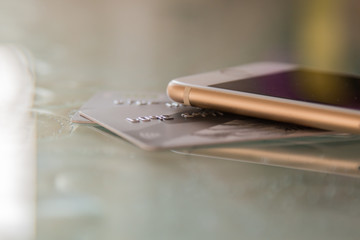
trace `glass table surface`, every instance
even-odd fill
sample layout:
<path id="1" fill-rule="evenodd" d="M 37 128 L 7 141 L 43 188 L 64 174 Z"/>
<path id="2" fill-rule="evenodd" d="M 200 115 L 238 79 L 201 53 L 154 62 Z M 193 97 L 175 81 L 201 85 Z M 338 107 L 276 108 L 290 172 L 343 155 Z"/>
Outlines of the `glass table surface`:
<path id="1" fill-rule="evenodd" d="M 164 93 L 167 82 L 176 77 L 260 59 L 290 60 L 296 55 L 286 43 L 290 40 L 288 21 L 297 22 L 285 12 L 296 11 L 283 0 L 278 0 L 274 6 L 269 6 L 263 16 L 257 15 L 262 5 L 261 1 L 228 2 L 184 1 L 121 1 L 64 1 L 60 2 L 36 1 L 0 1 L 0 18 L 5 23 L 0 30 L 0 108 L 2 112 L 0 120 L 0 209 L 0 239 L 72 240 L 158 239 L 358 239 L 360 214 L 360 180 L 359 175 L 360 137 L 352 135 L 337 135 L 240 143 L 174 150 L 146 151 L 93 125 L 71 123 L 70 118 L 82 104 L 98 91 L 114 90 L 126 93 Z M 356 72 L 351 56 L 338 70 Z M 258 29 L 249 28 L 245 20 L 255 20 L 260 24 Z M 242 49 L 236 48 L 240 42 L 246 47 Z M 273 28 L 273 35 L 263 31 Z M 243 31 L 233 31 L 238 27 Z"/>

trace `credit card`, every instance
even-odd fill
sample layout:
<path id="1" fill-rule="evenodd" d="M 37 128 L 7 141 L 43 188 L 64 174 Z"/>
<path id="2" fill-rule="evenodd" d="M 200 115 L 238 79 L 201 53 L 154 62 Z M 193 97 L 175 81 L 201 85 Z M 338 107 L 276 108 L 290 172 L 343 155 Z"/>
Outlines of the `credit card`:
<path id="1" fill-rule="evenodd" d="M 164 103 L 166 104 L 144 105 L 128 105 L 116 108 L 88 109 L 84 109 L 80 111 L 80 115 L 94 122 L 140 147 L 147 150 L 153 150 L 182 148 L 186 147 L 227 143 L 234 142 L 251 141 L 295 137 L 324 134 L 329 132 L 327 131 L 289 124 L 260 119 L 224 113 L 212 110 L 206 110 L 174 103 Z"/>
<path id="2" fill-rule="evenodd" d="M 165 94 L 155 93 L 133 92 L 127 93 L 115 91 L 103 91 L 97 93 L 91 97 L 88 101 L 83 104 L 79 110 L 92 109 L 98 109 L 116 107 L 120 107 L 130 105 L 147 105 L 165 103 L 170 102 L 169 98 Z M 93 122 L 81 116 L 78 110 L 71 118 L 72 123 L 93 123 Z"/>

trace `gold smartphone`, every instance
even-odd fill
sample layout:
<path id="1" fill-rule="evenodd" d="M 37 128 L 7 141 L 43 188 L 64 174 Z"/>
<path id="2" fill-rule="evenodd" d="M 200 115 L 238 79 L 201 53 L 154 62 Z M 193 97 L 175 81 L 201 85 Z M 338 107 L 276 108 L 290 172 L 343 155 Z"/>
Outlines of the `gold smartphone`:
<path id="1" fill-rule="evenodd" d="M 233 113 L 278 121 L 288 122 L 318 128 L 336 131 L 354 133 L 360 133 L 360 77 L 348 74 L 334 73 L 302 68 L 295 65 L 284 63 L 265 62 L 256 63 L 178 78 L 169 82 L 167 89 L 167 94 L 174 101 L 189 105 L 205 108 L 210 108 Z"/>

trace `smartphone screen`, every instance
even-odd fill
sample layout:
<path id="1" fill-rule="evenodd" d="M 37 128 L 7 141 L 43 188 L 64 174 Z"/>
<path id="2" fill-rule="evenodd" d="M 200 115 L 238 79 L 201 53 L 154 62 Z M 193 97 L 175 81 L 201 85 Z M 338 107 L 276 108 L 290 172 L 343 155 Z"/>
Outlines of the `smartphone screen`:
<path id="1" fill-rule="evenodd" d="M 315 103 L 351 109 L 354 110 L 360 110 L 360 78 L 348 75 L 345 75 L 326 73 L 302 69 L 298 69 L 289 71 L 254 77 L 246 79 L 238 80 L 217 84 L 211 85 L 212 87 L 249 93 L 299 101 Z"/>

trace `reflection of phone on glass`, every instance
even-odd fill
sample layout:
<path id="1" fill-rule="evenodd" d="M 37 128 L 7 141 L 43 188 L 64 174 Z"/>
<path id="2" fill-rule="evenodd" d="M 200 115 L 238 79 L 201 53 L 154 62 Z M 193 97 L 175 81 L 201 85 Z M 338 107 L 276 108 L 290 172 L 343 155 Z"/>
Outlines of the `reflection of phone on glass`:
<path id="1" fill-rule="evenodd" d="M 345 132 L 360 133 L 360 77 L 344 74 L 332 73 L 300 68 L 295 65 L 282 63 L 256 63 L 174 79 L 169 84 L 167 90 L 169 97 L 175 101 L 194 106 L 217 109 L 223 111 L 280 121 L 288 122 L 325 129 Z"/>
<path id="2" fill-rule="evenodd" d="M 331 173 L 356 177 L 360 177 L 360 162 L 359 158 L 360 150 L 360 145 L 359 136 L 355 135 L 334 135 L 330 136 L 298 139 L 290 139 L 267 142 L 250 142 L 243 144 L 238 143 L 234 144 L 223 145 L 208 147 L 197 147 L 174 151 L 180 153 L 221 159 L 238 161 L 284 167 L 290 168 Z"/>

